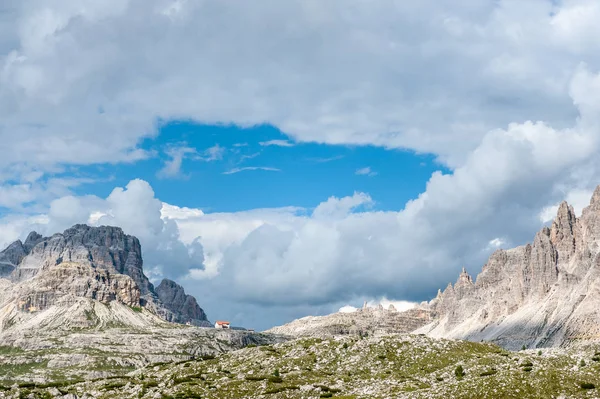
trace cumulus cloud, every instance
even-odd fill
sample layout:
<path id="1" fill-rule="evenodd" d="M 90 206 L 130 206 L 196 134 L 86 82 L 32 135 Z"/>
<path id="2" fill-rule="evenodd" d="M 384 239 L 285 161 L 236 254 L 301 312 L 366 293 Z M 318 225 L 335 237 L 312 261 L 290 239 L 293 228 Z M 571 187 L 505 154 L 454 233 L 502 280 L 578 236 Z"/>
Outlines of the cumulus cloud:
<path id="1" fill-rule="evenodd" d="M 135 180 L 104 198 L 74 195 L 56 184 L 55 201 L 38 214 L 4 217 L 1 240 L 37 224 L 50 233 L 78 221 L 117 224 L 143 241 L 147 267 L 158 275 L 187 276 L 186 287 L 215 309 L 229 312 L 240 320 L 251 320 L 268 305 L 273 323 L 293 313 L 336 309 L 360 299 L 385 297 L 410 301 L 423 300 L 453 279 L 462 265 L 476 272 L 494 247 L 525 243 L 549 216 L 557 202 L 567 197 L 576 202 L 597 183 L 600 117 L 600 56 L 598 50 L 597 2 L 590 0 L 559 2 L 472 1 L 366 2 L 356 0 L 263 2 L 174 2 L 137 0 L 75 3 L 28 0 L 12 2 L 8 15 L 0 14 L 0 138 L 4 206 L 17 206 L 46 197 L 42 176 L 66 164 L 133 162 L 151 155 L 138 147 L 143 138 L 157 135 L 157 121 L 183 119 L 209 123 L 234 123 L 245 127 L 270 122 L 296 142 L 372 145 L 434 153 L 452 172 L 433 174 L 421 196 L 388 212 L 376 211 L 374 201 L 366 192 L 325 200 L 312 210 L 289 208 L 229 214 L 206 214 L 198 210 L 165 207 L 146 182 Z M 178 160 L 174 155 L 166 166 L 166 174 L 177 174 L 185 154 Z M 271 167 L 233 168 L 230 173 L 260 169 L 277 170 Z M 201 156 L 218 160 L 219 150 Z"/>
<path id="2" fill-rule="evenodd" d="M 0 141 L 11 148 L 3 154 L 0 166 L 29 162 L 46 170 L 53 165 L 136 161 L 150 155 L 139 148 L 141 139 L 157 135 L 157 121 L 183 119 L 211 123 L 235 123 L 245 127 L 268 122 L 298 141 L 340 144 L 366 144 L 433 152 L 452 167 L 459 166 L 488 130 L 514 121 L 543 120 L 560 127 L 567 125 L 578 115 L 568 96 L 568 82 L 576 65 L 583 60 L 594 69 L 600 67 L 596 41 L 598 5 L 592 0 L 557 3 L 550 0 L 526 3 L 510 1 L 423 1 L 417 5 L 386 0 L 374 5 L 358 0 L 265 2 L 176 2 L 160 0 L 90 1 L 80 4 L 23 0 L 2 9 L 0 44 Z M 232 29 L 209 29 L 227 25 Z"/>

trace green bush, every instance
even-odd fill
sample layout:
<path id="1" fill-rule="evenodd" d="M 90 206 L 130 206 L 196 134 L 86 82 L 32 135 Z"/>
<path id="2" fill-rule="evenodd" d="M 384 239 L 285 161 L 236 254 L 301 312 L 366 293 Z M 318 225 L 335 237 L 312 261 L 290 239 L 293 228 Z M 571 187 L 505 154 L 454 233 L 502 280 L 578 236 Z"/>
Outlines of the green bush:
<path id="1" fill-rule="evenodd" d="M 268 381 L 274 383 L 282 383 L 283 381 L 283 379 L 281 377 L 277 376 L 269 376 Z"/>
<path id="2" fill-rule="evenodd" d="M 595 385 L 591 383 L 581 383 L 580 386 L 583 389 L 589 390 L 590 389 L 595 389 Z"/>
<path id="3" fill-rule="evenodd" d="M 466 374 L 462 365 L 458 365 L 455 369 L 454 373 L 455 375 L 458 379 L 462 379 Z"/>
<path id="4" fill-rule="evenodd" d="M 523 371 L 528 372 L 532 371 L 534 369 L 531 367 L 525 367 L 524 366 Z"/>
<path id="5" fill-rule="evenodd" d="M 275 369 L 275 370 L 272 375 L 276 377 L 280 377 L 280 373 L 278 369 Z"/>
<path id="6" fill-rule="evenodd" d="M 582 358 L 579 365 L 581 366 L 579 367 L 585 367 L 586 365 L 586 363 Z"/>
<path id="7" fill-rule="evenodd" d="M 481 373 L 480 372 L 480 376 L 489 376 L 493 375 L 497 373 L 497 370 L 493 369 L 485 371 Z"/>

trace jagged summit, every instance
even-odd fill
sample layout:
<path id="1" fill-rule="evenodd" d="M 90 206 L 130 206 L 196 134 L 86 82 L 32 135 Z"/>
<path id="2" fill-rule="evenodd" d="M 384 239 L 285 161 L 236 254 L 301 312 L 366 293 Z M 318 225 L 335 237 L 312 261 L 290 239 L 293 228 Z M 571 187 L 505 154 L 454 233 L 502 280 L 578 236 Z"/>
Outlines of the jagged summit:
<path id="1" fill-rule="evenodd" d="M 473 340 L 491 340 L 510 348 L 566 345 L 576 341 L 600 341 L 600 225 L 600 185 L 595 191 L 588 207 L 583 210 L 581 217 L 577 218 L 572 206 L 565 202 L 560 203 L 556 217 L 550 227 L 544 227 L 535 235 L 533 243 L 507 250 L 498 250 L 492 254 L 474 283 L 464 269 L 454 286 L 450 285 L 427 305 L 434 318 L 433 322 L 417 331 L 440 337 L 461 338 Z"/>
<path id="2" fill-rule="evenodd" d="M 0 279 L 2 290 L 0 297 L 0 321 L 4 327 L 14 325 L 16 321 L 24 322 L 35 319 L 43 323 L 51 323 L 53 315 L 59 314 L 64 318 L 81 316 L 80 325 L 95 326 L 99 320 L 86 316 L 87 322 L 83 320 L 82 312 L 88 315 L 96 309 L 95 302 L 110 306 L 116 311 L 106 314 L 104 319 L 114 316 L 122 323 L 130 322 L 134 324 L 157 323 L 161 320 L 207 326 L 211 325 L 193 297 L 184 294 L 183 288 L 168 280 L 167 286 L 174 284 L 178 287 L 176 297 L 186 299 L 175 307 L 172 301 L 164 303 L 144 273 L 141 246 L 137 237 L 125 234 L 121 228 L 109 226 L 91 227 L 84 224 L 78 224 L 62 232 L 47 238 L 35 232 L 30 233 L 24 243 L 17 240 L 0 253 Z M 130 314 L 134 309 L 145 309 L 148 314 Z M 71 308 L 70 316 L 62 311 Z"/>

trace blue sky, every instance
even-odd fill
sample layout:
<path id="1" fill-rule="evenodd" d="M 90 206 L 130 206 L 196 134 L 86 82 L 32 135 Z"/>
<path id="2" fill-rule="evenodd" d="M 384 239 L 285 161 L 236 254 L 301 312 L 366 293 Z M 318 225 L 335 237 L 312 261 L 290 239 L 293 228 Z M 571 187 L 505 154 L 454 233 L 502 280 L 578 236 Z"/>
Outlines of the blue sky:
<path id="1" fill-rule="evenodd" d="M 3 0 L 0 10 L 0 243 L 7 244 L 34 229 L 49 235 L 78 223 L 117 225 L 141 239 L 146 270 L 156 281 L 165 276 L 176 280 L 197 297 L 211 319 L 229 319 L 236 324 L 264 328 L 301 316 L 332 312 L 347 304 L 358 306 L 365 300 L 423 301 L 455 279 L 463 266 L 476 275 L 494 250 L 528 243 L 540 228 L 552 221 L 559 202 L 567 199 L 579 213 L 600 181 L 600 58 L 598 47 L 599 1 L 423 0 L 416 2 L 345 0 L 230 1 L 139 0 L 40 3 L 36 0 Z"/>
<path id="2" fill-rule="evenodd" d="M 125 186 L 131 179 L 139 178 L 150 182 L 158 197 L 165 202 L 187 207 L 200 208 L 208 212 L 233 212 L 251 209 L 293 206 L 311 209 L 329 196 L 344 197 L 357 191 L 369 193 L 375 201 L 373 208 L 380 210 L 396 210 L 425 190 L 426 181 L 436 169 L 448 173 L 447 168 L 436 162 L 434 156 L 406 150 L 368 146 L 297 143 L 274 127 L 267 125 L 244 128 L 233 125 L 223 126 L 174 121 L 161 126 L 156 137 L 145 139 L 140 147 L 157 155 L 149 159 L 131 164 L 105 165 L 80 168 L 80 174 L 92 176 L 109 176 L 106 180 L 80 186 L 73 190 L 78 194 L 91 194 L 106 197 L 115 186 Z M 192 148 L 197 154 L 186 154 L 177 175 L 161 176 L 159 172 L 172 158 L 167 153 L 169 148 Z M 206 160 L 205 151 L 218 146 L 222 154 L 214 160 Z M 244 169 L 253 167 L 274 169 Z"/>

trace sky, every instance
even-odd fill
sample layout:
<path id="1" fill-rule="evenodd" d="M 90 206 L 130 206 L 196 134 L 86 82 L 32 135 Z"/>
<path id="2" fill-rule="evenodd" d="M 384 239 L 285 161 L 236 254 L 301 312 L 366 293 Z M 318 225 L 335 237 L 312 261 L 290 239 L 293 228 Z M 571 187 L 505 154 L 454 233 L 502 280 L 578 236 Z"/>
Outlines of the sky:
<path id="1" fill-rule="evenodd" d="M 7 244 L 33 230 L 49 235 L 79 223 L 116 225 L 141 239 L 145 270 L 155 283 L 166 277 L 177 281 L 196 297 L 211 319 L 228 319 L 235 325 L 262 330 L 307 315 L 324 314 L 364 303 L 409 303 L 427 300 L 455 279 L 463 266 L 476 275 L 493 251 L 531 242 L 536 231 L 552 221 L 559 203 L 566 199 L 579 213 L 600 181 L 600 24 L 600 3 L 592 0 L 424 0 L 420 2 L 344 0 L 229 1 L 153 0 L 4 0 L 0 5 L 0 245 Z"/>

